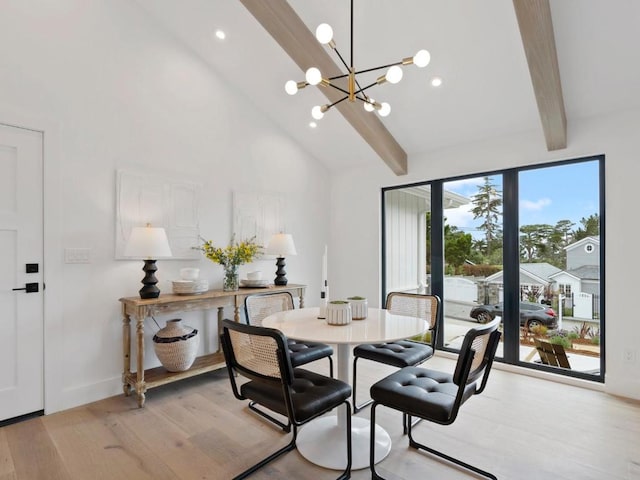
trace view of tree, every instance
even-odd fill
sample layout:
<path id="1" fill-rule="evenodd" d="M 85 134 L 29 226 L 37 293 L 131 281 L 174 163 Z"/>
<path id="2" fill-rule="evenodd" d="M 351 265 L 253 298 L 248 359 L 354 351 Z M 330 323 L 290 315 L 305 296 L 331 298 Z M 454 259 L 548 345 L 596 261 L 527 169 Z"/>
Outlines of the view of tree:
<path id="1" fill-rule="evenodd" d="M 568 225 L 573 225 L 569 220 L 561 220 L 554 226 L 544 224 L 524 225 L 520 227 L 520 238 L 521 260 L 528 263 L 537 262 L 546 262 L 556 266 L 563 269 L 565 262 L 565 253 L 564 249 L 572 240 L 573 235 L 566 231 Z"/>
<path id="2" fill-rule="evenodd" d="M 478 187 L 478 193 L 472 196 L 472 212 L 475 218 L 483 221 L 477 228 L 484 233 L 484 238 L 474 239 L 471 234 L 464 233 L 455 226 L 447 225 L 445 217 L 444 235 L 445 239 L 445 262 L 452 271 L 458 271 L 466 260 L 475 264 L 502 265 L 502 192 L 498 190 L 489 177 L 484 177 L 484 183 Z M 522 225 L 520 229 L 520 239 L 521 261 L 527 263 L 546 262 L 564 269 L 566 262 L 566 254 L 565 247 L 572 243 L 588 236 L 598 236 L 600 228 L 599 214 L 593 214 L 580 220 L 581 227 L 573 230 L 575 223 L 566 219 L 560 220 L 554 225 L 544 224 Z M 429 232 L 431 223 L 430 215 L 427 213 L 427 227 Z M 430 258 L 430 240 L 428 235 L 427 252 Z"/>
<path id="3" fill-rule="evenodd" d="M 583 228 L 579 228 L 575 231 L 574 236 L 574 240 L 576 241 L 580 240 L 589 236 L 599 236 L 600 228 L 600 220 L 598 214 L 593 214 L 586 218 L 583 217 L 580 221 Z"/>
<path id="4" fill-rule="evenodd" d="M 486 244 L 484 253 L 488 256 L 490 256 L 492 249 L 497 246 L 496 241 L 501 235 L 501 222 L 497 222 L 501 217 L 502 213 L 501 209 L 502 205 L 502 193 L 497 190 L 489 177 L 484 177 L 484 184 L 478 187 L 478 193 L 472 197 L 472 202 L 475 207 L 471 210 L 475 219 L 482 218 L 482 223 L 477 227 L 484 232 Z"/>
<path id="5" fill-rule="evenodd" d="M 472 241 L 472 235 L 463 232 L 456 227 L 445 224 L 444 228 L 445 248 L 445 258 L 447 265 L 455 271 L 451 272 L 455 274 L 469 257 L 471 253 Z"/>

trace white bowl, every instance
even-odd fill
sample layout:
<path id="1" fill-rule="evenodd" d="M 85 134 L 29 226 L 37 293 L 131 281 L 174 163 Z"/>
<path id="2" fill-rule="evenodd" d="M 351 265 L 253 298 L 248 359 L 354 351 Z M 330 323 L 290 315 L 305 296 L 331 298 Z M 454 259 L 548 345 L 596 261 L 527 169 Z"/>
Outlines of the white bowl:
<path id="1" fill-rule="evenodd" d="M 194 268 L 188 267 L 186 268 L 181 268 L 180 271 L 180 275 L 181 279 L 186 280 L 194 280 L 198 279 L 199 275 L 199 268 Z"/>
<path id="2" fill-rule="evenodd" d="M 254 271 L 252 272 L 248 272 L 247 275 L 247 279 L 252 281 L 261 280 L 262 278 L 262 272 L 260 271 Z"/>

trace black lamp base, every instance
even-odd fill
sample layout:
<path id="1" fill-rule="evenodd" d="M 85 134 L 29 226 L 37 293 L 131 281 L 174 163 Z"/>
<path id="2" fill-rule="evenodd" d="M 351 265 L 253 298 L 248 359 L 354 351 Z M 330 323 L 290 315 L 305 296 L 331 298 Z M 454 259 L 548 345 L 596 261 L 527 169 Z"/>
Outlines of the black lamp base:
<path id="1" fill-rule="evenodd" d="M 284 257 L 277 257 L 276 267 L 277 265 L 276 277 L 273 284 L 281 286 L 286 286 L 288 282 L 286 276 L 285 265 L 285 261 Z"/>
<path id="2" fill-rule="evenodd" d="M 143 299 L 147 299 L 158 298 L 160 293 L 160 289 L 156 285 L 158 281 L 154 274 L 157 271 L 156 260 L 145 260 L 144 268 L 142 269 L 145 273 L 145 277 L 141 280 L 144 286 L 139 290 L 140 298 Z"/>

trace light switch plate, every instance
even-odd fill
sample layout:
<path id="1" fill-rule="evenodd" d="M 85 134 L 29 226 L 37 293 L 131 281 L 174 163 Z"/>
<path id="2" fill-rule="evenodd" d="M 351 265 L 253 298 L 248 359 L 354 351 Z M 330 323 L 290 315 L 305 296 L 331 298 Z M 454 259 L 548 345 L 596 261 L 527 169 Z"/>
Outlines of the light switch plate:
<path id="1" fill-rule="evenodd" d="M 64 255 L 65 253 L 65 263 L 70 264 L 87 264 L 91 263 L 91 248 L 65 248 Z"/>

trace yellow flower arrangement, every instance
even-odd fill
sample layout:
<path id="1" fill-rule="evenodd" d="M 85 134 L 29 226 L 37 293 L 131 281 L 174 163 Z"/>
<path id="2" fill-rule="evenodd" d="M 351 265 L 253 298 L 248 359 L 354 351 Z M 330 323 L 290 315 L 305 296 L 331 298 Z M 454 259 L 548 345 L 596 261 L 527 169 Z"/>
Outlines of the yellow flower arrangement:
<path id="1" fill-rule="evenodd" d="M 231 243 L 225 247 L 215 247 L 212 241 L 208 241 L 203 239 L 204 243 L 200 248 L 207 258 L 214 262 L 222 265 L 226 268 L 231 267 L 236 267 L 242 264 L 249 263 L 253 261 L 260 251 L 261 247 L 255 241 L 255 237 L 248 240 L 244 240 L 238 243 L 232 238 Z"/>
<path id="2" fill-rule="evenodd" d="M 238 276 L 238 265 L 252 262 L 261 250 L 261 246 L 255 242 L 255 237 L 237 243 L 233 236 L 230 243 L 227 247 L 215 247 L 212 241 L 203 239 L 203 244 L 199 248 L 205 255 L 210 260 L 223 266 L 224 267 L 223 290 L 228 291 L 232 291 L 237 290 L 239 285 Z"/>

